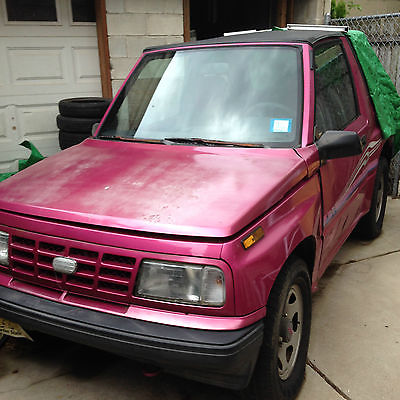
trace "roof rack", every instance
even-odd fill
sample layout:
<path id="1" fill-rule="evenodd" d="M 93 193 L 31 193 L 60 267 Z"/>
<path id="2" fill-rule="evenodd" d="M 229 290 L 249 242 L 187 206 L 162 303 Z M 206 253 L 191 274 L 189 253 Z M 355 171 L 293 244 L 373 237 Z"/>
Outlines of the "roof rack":
<path id="1" fill-rule="evenodd" d="M 240 35 L 244 34 L 253 33 L 263 32 L 272 31 L 272 29 L 265 29 L 261 30 L 251 29 L 253 30 L 237 31 L 231 32 L 227 32 L 222 35 L 227 36 Z"/>
<path id="2" fill-rule="evenodd" d="M 303 30 L 310 31 L 314 30 L 334 32 L 347 32 L 350 28 L 347 26 L 324 25 L 316 25 L 296 24 L 287 24 L 287 29 L 290 30 Z"/>

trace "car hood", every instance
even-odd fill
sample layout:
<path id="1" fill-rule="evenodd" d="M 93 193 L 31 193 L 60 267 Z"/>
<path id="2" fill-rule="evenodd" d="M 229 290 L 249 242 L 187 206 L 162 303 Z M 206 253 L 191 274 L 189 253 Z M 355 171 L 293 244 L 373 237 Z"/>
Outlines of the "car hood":
<path id="1" fill-rule="evenodd" d="M 295 185 L 307 175 L 306 164 L 293 149 L 240 148 L 169 145 L 126 142 L 115 142 L 89 139 L 79 145 L 63 151 L 36 164 L 0 183 L 0 209 L 25 214 L 79 223 L 156 233 L 209 237 L 227 237 L 236 233 L 249 224 L 281 199 Z"/>

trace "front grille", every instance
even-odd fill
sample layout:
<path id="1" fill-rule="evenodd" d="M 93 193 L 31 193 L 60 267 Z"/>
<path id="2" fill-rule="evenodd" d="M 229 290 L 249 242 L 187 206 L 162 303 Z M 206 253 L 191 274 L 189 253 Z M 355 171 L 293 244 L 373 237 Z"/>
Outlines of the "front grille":
<path id="1" fill-rule="evenodd" d="M 10 234 L 10 270 L 13 278 L 43 286 L 94 297 L 99 299 L 127 303 L 131 301 L 137 269 L 136 267 L 137 259 L 118 252 L 129 252 L 121 249 L 110 252 L 109 248 L 78 242 L 68 245 L 57 243 L 60 239 L 49 240 L 32 239 L 33 234 L 28 234 L 26 238 L 20 234 Z M 58 256 L 68 257 L 77 261 L 77 271 L 71 275 L 63 274 L 55 272 L 52 266 L 53 259 Z"/>

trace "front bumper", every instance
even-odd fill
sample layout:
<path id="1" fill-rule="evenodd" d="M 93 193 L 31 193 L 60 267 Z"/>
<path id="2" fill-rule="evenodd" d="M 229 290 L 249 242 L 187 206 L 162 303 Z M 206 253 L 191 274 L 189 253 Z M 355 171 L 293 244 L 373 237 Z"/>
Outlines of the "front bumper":
<path id="1" fill-rule="evenodd" d="M 38 331 L 101 349 L 143 362 L 157 365 L 172 373 L 203 382 L 233 389 L 241 389 L 247 386 L 254 368 L 263 338 L 264 323 L 260 321 L 248 327 L 233 331 L 212 331 L 172 326 L 128 318 L 55 302 L 15 290 L 0 286 L 0 316 L 18 323 L 27 330 Z"/>

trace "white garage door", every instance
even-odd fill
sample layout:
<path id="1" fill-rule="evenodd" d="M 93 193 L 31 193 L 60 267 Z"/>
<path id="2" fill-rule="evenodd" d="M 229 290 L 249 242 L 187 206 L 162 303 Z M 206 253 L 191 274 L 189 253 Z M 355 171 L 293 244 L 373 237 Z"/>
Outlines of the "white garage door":
<path id="1" fill-rule="evenodd" d="M 85 96 L 101 96 L 101 86 L 93 0 L 0 0 L 0 172 L 17 171 L 17 159 L 27 157 L 27 151 L 17 145 L 26 139 L 34 143 L 44 155 L 50 155 L 58 151 L 58 134 L 55 119 L 58 112 L 57 103 L 62 98 Z"/>

